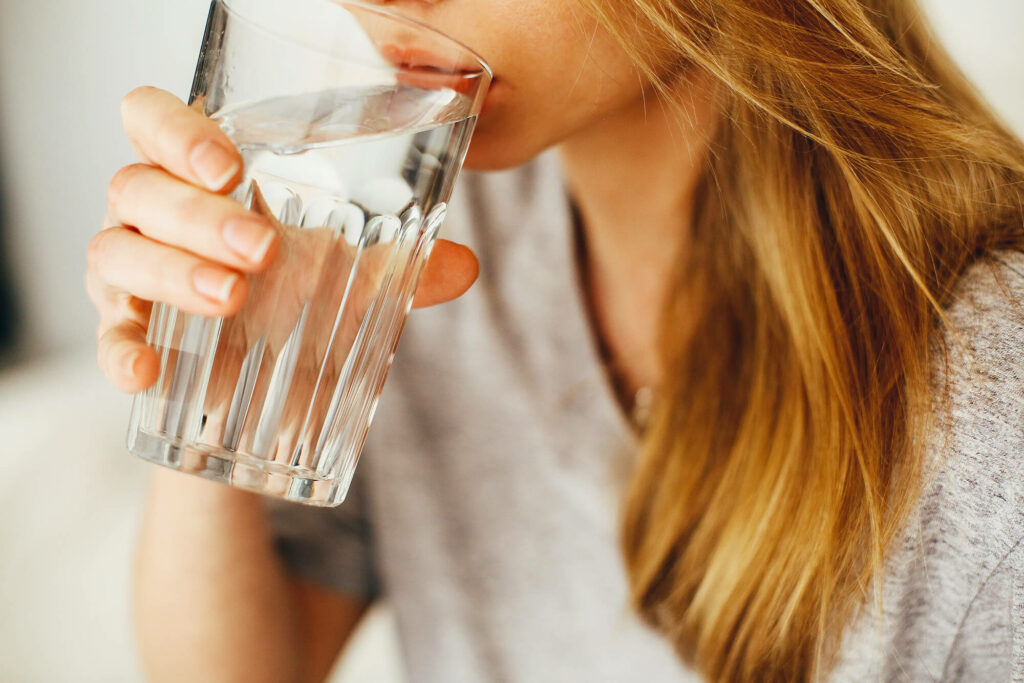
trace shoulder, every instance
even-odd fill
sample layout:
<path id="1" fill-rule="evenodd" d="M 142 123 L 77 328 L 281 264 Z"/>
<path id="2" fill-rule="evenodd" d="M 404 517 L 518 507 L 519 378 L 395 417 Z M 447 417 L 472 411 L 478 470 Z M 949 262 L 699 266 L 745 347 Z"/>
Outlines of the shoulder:
<path id="1" fill-rule="evenodd" d="M 1020 542 L 1024 534 L 1024 253 L 999 252 L 977 260 L 964 271 L 944 309 L 946 319 L 935 338 L 935 420 L 926 445 L 926 465 L 920 502 L 890 551 L 880 578 L 884 596 L 881 614 L 869 604 L 846 633 L 833 680 L 1006 680 L 1024 664 L 1024 545 Z"/>
<path id="2" fill-rule="evenodd" d="M 1002 360 L 1019 364 L 1024 357 L 1024 252 L 998 250 L 974 261 L 960 276 L 945 309 L 947 320 L 947 340 L 956 347 L 959 336 L 967 345 L 967 349 L 991 361 Z"/>
<path id="3" fill-rule="evenodd" d="M 988 255 L 972 263 L 960 277 L 945 310 L 946 318 L 942 327 L 943 352 L 937 356 L 936 378 L 943 380 L 946 404 L 945 417 L 951 421 L 948 426 L 971 436 L 977 446 L 999 447 L 1006 457 L 1022 458 L 1021 448 L 1024 437 L 1024 252 L 1000 251 Z"/>
<path id="4" fill-rule="evenodd" d="M 937 357 L 936 377 L 944 381 L 954 424 L 961 429 L 971 427 L 977 439 L 995 442 L 1018 441 L 1024 434 L 1024 252 L 1001 251 L 990 254 L 972 263 L 960 277 L 945 308 L 946 319 L 942 327 L 942 352 Z"/>
<path id="5" fill-rule="evenodd" d="M 1024 536 L 1024 252 L 1003 251 L 992 253 L 972 263 L 961 276 L 945 309 L 946 319 L 935 367 L 936 425 L 929 448 L 936 468 L 935 482 L 922 504 L 941 502 L 951 508 L 962 524 L 974 528 L 975 551 L 987 550 L 1002 557 Z"/>

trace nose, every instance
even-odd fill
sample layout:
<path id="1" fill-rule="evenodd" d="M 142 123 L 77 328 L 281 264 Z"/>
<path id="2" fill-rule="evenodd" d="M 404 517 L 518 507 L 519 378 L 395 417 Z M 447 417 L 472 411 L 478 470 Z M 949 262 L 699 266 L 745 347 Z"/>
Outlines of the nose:
<path id="1" fill-rule="evenodd" d="M 423 21 L 427 19 L 432 9 L 443 2 L 445 0 L 362 0 L 368 4 L 392 11 L 396 13 L 412 19 Z"/>

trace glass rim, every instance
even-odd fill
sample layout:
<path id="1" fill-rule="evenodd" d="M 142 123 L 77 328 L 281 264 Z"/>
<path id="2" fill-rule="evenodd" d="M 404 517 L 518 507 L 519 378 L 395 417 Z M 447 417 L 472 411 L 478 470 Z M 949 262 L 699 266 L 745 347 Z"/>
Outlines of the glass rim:
<path id="1" fill-rule="evenodd" d="M 437 28 L 421 20 L 359 0 L 311 0 L 313 1 L 335 6 L 342 9 L 350 8 L 377 15 L 391 21 L 407 25 L 435 36 L 450 44 L 470 57 L 480 68 L 480 72 L 468 72 L 461 74 L 452 74 L 467 78 L 477 78 L 482 74 L 487 76 L 488 80 L 493 80 L 494 73 L 487 61 L 475 50 L 460 40 Z M 235 6 L 237 0 L 214 0 L 215 3 L 222 4 L 229 12 L 251 23 L 256 23 L 254 20 L 239 13 Z M 270 27 L 259 25 L 265 30 L 271 30 Z"/>

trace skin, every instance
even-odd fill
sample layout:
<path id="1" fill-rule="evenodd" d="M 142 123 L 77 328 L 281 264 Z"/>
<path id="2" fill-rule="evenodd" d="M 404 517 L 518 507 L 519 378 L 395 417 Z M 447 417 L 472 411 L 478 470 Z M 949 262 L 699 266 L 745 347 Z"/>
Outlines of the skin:
<path id="1" fill-rule="evenodd" d="M 679 89 L 684 118 L 651 94 L 614 40 L 571 3 L 542 0 L 424 0 L 381 3 L 440 28 L 478 50 L 495 70 L 496 80 L 467 158 L 467 168 L 498 169 L 515 166 L 554 146 L 559 149 L 568 184 L 582 217 L 587 259 L 584 270 L 596 327 L 631 389 L 655 383 L 659 372 L 653 353 L 657 323 L 676 253 L 685 246 L 686 220 L 697 169 L 713 126 L 709 86 L 696 77 Z M 136 617 L 143 663 L 151 680 L 321 681 L 368 605 L 288 577 L 272 550 L 260 499 L 247 493 L 156 467 L 139 543 L 135 592 Z M 156 381 L 158 357 L 144 342 L 152 300 L 169 302 L 188 312 L 227 317 L 242 309 L 249 289 L 244 274 L 266 271 L 282 249 L 280 234 L 270 220 L 248 212 L 225 196 L 240 181 L 240 157 L 218 127 L 166 92 L 142 87 L 127 95 L 122 104 L 123 125 L 141 163 L 121 169 L 110 182 L 105 225 L 88 246 L 87 289 L 99 312 L 98 363 L 114 386 L 135 393 Z M 473 253 L 462 245 L 439 241 L 416 294 L 417 307 L 455 299 L 471 286 L 479 270 Z M 220 580 L 229 571 L 234 581 Z"/>

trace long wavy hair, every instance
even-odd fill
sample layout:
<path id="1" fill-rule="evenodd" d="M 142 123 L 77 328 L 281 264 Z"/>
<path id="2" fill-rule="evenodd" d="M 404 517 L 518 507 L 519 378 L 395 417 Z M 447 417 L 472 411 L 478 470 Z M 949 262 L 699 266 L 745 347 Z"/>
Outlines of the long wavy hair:
<path id="1" fill-rule="evenodd" d="M 1024 147 L 995 117 L 940 48 L 913 0 L 580 0 L 631 54 L 643 78 L 669 97 L 694 71 L 710 74 L 718 85 L 720 121 L 701 180 L 674 296 L 665 311 L 661 344 L 665 374 L 623 504 L 621 542 L 635 608 L 711 681 L 800 681 L 824 677 L 833 663 L 840 636 L 861 605 L 879 601 L 876 578 L 886 550 L 920 496 L 925 438 L 937 392 L 930 372 L 946 352 L 933 343 L 953 284 L 966 266 L 989 250 L 1024 248 Z M 681 292 L 702 294 L 697 305 Z"/>

